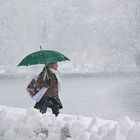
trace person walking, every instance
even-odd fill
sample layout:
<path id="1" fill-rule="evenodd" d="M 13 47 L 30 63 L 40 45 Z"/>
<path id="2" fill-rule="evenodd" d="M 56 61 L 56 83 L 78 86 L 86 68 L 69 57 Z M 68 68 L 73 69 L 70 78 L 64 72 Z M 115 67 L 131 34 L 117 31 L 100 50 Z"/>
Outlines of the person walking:
<path id="1" fill-rule="evenodd" d="M 34 99 L 36 102 L 34 108 L 39 109 L 41 113 L 46 113 L 48 107 L 50 107 L 51 108 L 53 113 L 56 117 L 59 113 L 59 109 L 62 109 L 63 107 L 58 95 L 60 90 L 60 80 L 59 75 L 57 70 L 58 66 L 57 62 L 68 61 L 70 61 L 70 59 L 66 57 L 66 56 L 59 52 L 54 50 L 44 50 L 43 51 L 42 46 L 40 46 L 40 51 L 37 51 L 30 54 L 23 58 L 21 61 L 17 66 L 29 66 L 33 65 L 44 64 L 45 66 L 43 70 L 39 75 L 37 78 L 33 78 L 29 84 L 28 84 L 26 89 L 29 94 L 33 100 Z"/>
<path id="2" fill-rule="evenodd" d="M 35 106 L 33 107 L 39 110 L 40 110 L 41 114 L 46 113 L 47 109 L 47 108 L 51 108 L 52 109 L 52 113 L 56 116 L 58 116 L 59 112 L 59 109 L 62 109 L 63 107 L 58 95 L 60 91 L 60 83 L 59 72 L 57 71 L 58 67 L 58 63 L 52 63 L 47 65 L 46 65 L 43 70 L 39 75 L 35 83 L 36 89 L 38 91 L 43 88 L 46 87 L 47 87 L 47 89 L 44 94 L 42 98 L 41 98 L 39 102 L 36 102 Z"/>

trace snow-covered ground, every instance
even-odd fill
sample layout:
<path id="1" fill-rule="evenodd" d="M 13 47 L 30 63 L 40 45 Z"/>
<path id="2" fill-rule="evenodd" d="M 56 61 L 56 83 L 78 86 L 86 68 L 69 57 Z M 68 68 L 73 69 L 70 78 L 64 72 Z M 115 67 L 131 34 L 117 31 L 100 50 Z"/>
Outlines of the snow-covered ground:
<path id="1" fill-rule="evenodd" d="M 90 118 L 79 116 L 66 115 L 62 114 L 57 117 L 47 112 L 47 113 L 43 115 L 33 108 L 25 109 L 12 108 L 4 106 L 0 106 L 0 139 L 3 140 L 47 140 L 100 140 L 139 140 L 140 134 L 140 123 L 135 122 L 126 117 L 123 118 L 118 121 L 104 120 L 94 117 L 95 118 Z"/>

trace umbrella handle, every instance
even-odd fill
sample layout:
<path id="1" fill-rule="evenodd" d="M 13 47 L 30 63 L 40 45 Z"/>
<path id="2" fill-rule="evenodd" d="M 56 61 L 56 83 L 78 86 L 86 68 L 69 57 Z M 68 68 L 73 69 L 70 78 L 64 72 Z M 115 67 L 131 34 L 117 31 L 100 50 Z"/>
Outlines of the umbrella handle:
<path id="1" fill-rule="evenodd" d="M 40 50 L 42 50 L 42 46 L 40 44 Z"/>
<path id="2" fill-rule="evenodd" d="M 46 63 L 45 65 L 45 72 L 46 70 L 43 80 L 44 80 L 44 82 L 47 75 L 47 80 L 49 80 L 48 71 L 47 73 Z M 40 44 L 40 49 L 42 52 L 42 46 Z"/>

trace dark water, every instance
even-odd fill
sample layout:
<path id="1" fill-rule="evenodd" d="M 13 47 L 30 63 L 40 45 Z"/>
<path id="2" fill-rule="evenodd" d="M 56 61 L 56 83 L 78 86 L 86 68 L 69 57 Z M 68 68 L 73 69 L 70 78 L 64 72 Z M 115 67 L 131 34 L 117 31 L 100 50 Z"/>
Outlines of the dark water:
<path id="1" fill-rule="evenodd" d="M 62 84 L 60 97 L 62 101 L 64 107 L 61 111 L 61 113 L 65 113 L 79 115 L 83 115 L 92 117 L 96 116 L 105 119 L 110 119 L 117 120 L 124 116 L 128 116 L 133 120 L 140 121 L 140 78 L 139 76 L 119 77 L 84 77 L 80 76 L 82 77 L 61 77 Z M 26 91 L 25 88 L 29 80 L 30 79 L 24 78 L 4 78 L 4 77 L 0 79 L 0 104 L 3 105 L 22 108 L 28 108 L 33 106 L 35 102 L 32 100 Z"/>

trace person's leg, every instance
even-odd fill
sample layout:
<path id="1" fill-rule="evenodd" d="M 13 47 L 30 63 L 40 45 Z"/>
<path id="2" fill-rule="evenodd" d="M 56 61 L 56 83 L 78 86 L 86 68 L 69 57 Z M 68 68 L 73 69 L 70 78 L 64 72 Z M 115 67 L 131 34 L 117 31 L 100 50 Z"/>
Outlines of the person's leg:
<path id="1" fill-rule="evenodd" d="M 38 111 L 39 109 L 42 114 L 46 113 L 47 109 L 47 106 L 45 101 L 45 97 L 43 96 L 40 101 L 35 104 L 34 108 L 38 109 Z"/>
<path id="2" fill-rule="evenodd" d="M 36 102 L 35 106 L 33 107 L 40 110 L 41 107 L 44 103 L 44 98 L 43 96 L 39 102 Z"/>
<path id="3" fill-rule="evenodd" d="M 47 106 L 44 104 L 45 105 L 41 106 L 40 111 L 42 114 L 46 113 L 47 109 Z"/>
<path id="4" fill-rule="evenodd" d="M 56 115 L 54 116 L 58 116 L 59 112 L 59 110 L 58 106 L 54 105 L 50 108 L 52 109 L 52 113 Z"/>
<path id="5" fill-rule="evenodd" d="M 64 108 L 63 107 L 61 102 L 58 96 L 54 96 L 53 99 L 54 104 L 56 104 L 59 108 L 60 109 Z"/>

